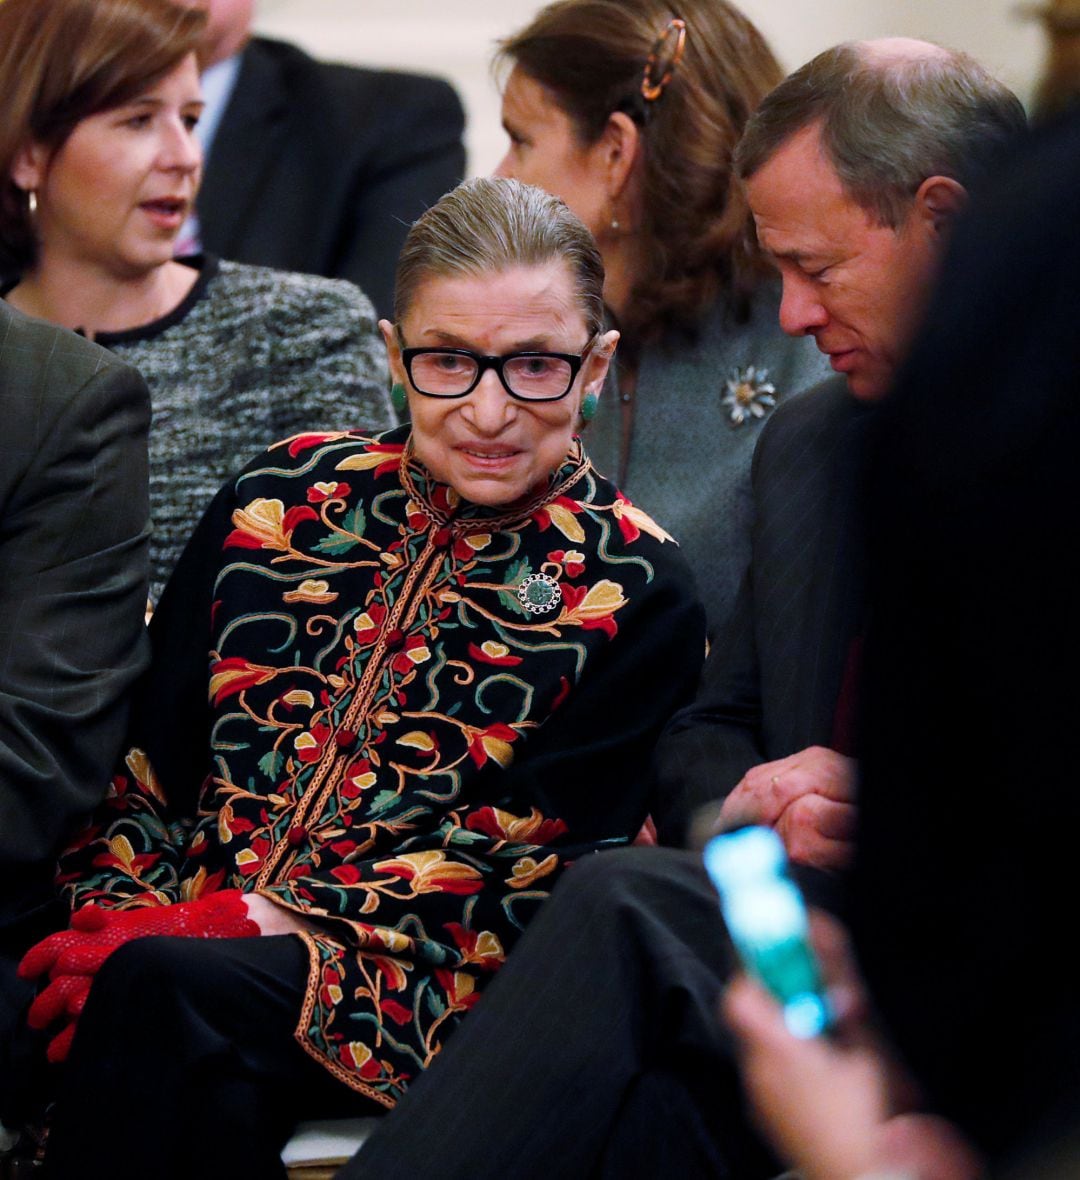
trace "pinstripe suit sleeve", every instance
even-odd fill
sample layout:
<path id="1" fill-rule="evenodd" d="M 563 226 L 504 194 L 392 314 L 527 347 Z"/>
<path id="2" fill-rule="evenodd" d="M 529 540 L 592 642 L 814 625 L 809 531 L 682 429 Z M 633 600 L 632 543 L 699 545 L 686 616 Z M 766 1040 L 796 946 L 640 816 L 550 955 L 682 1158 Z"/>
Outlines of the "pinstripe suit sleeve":
<path id="1" fill-rule="evenodd" d="M 0 339 L 0 392 L 5 412 L 5 436 L 0 443 L 5 468 L 0 483 L 0 926 L 41 901 L 51 875 L 53 854 L 72 822 L 101 799 L 120 745 L 126 720 L 127 692 L 146 659 L 144 628 L 148 528 L 146 437 L 150 409 L 145 385 L 136 371 L 114 362 L 105 351 L 49 326 L 4 317 Z"/>
<path id="2" fill-rule="evenodd" d="M 765 760 L 761 740 L 762 707 L 758 656 L 754 625 L 753 562 L 744 575 L 732 611 L 720 627 L 703 670 L 701 683 L 694 703 L 674 715 L 662 735 L 654 755 L 654 791 L 651 810 L 661 844 L 683 846 L 688 842 L 692 818 L 703 806 L 720 804 L 749 768 Z M 768 448 L 769 428 L 762 432 L 753 460 L 752 479 L 756 502 L 762 448 Z"/>
<path id="3" fill-rule="evenodd" d="M 751 478 L 754 507 L 752 559 L 732 612 L 717 632 L 695 703 L 673 717 L 658 744 L 654 768 L 653 814 L 662 843 L 685 844 L 694 812 L 708 805 L 715 809 L 751 767 L 812 745 L 829 743 L 850 627 L 849 608 L 853 581 L 847 552 L 837 541 L 845 536 L 843 515 L 836 511 L 838 457 L 850 449 L 849 425 L 856 410 L 841 378 L 830 380 L 783 403 L 762 431 L 753 458 Z"/>

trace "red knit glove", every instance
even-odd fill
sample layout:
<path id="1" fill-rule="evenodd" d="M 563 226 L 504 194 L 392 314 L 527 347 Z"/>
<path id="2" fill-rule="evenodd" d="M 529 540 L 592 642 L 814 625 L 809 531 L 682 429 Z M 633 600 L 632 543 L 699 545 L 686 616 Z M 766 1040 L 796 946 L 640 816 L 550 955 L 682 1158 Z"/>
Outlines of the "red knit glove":
<path id="1" fill-rule="evenodd" d="M 116 948 L 134 939 L 151 935 L 214 938 L 258 936 L 260 927 L 249 917 L 243 894 L 237 889 L 209 894 L 197 901 L 125 910 L 108 910 L 89 905 L 71 915 L 71 929 L 51 934 L 28 951 L 21 961 L 17 972 L 23 979 L 36 979 L 48 974 L 51 981 L 32 1003 L 27 1019 L 32 1028 L 43 1029 L 58 1019 L 66 1018 L 69 1024 L 48 1046 L 49 1061 L 60 1061 L 66 1057 L 78 1015 L 82 1010 L 95 973 Z"/>

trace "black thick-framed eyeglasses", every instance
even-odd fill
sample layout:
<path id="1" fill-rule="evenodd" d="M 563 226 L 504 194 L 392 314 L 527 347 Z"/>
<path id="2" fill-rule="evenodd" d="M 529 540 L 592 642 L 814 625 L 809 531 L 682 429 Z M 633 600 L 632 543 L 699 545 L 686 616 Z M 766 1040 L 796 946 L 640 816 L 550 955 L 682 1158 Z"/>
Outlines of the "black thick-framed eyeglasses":
<path id="1" fill-rule="evenodd" d="M 406 348 L 402 350 L 402 359 L 411 384 L 418 393 L 436 398 L 458 398 L 466 396 L 474 390 L 487 370 L 494 369 L 507 393 L 517 400 L 528 402 L 558 401 L 568 395 L 594 340 L 590 340 L 580 354 L 539 351 L 520 351 L 499 356 L 483 355 L 471 350 L 455 348 Z"/>

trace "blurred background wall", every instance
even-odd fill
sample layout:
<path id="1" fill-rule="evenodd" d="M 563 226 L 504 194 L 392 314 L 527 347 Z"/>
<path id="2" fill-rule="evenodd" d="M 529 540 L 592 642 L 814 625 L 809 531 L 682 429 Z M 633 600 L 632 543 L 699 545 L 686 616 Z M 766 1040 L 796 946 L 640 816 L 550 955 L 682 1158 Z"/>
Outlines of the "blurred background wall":
<path id="1" fill-rule="evenodd" d="M 470 174 L 489 173 L 506 148 L 499 121 L 499 95 L 488 66 L 496 39 L 523 25 L 541 5 L 534 0 L 260 0 L 256 25 L 260 32 L 293 41 L 321 58 L 445 75 L 453 81 L 467 106 Z M 783 65 L 791 70 L 827 46 L 846 39 L 893 35 L 925 37 L 972 53 L 1029 102 L 1043 63 L 1045 37 L 1038 24 L 1019 15 L 1017 0 L 742 0 L 741 7 L 769 38 Z"/>

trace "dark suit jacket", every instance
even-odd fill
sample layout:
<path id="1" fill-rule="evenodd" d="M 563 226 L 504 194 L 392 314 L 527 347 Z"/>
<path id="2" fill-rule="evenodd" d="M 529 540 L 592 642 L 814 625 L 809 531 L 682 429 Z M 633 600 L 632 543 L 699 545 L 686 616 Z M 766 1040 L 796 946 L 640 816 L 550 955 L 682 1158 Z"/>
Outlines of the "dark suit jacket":
<path id="1" fill-rule="evenodd" d="M 51 899 L 55 852 L 76 819 L 102 800 L 120 748 L 126 721 L 126 692 L 147 661 L 144 621 L 148 563 L 147 437 L 150 398 L 141 377 L 102 349 L 64 330 L 21 316 L 0 299 L 0 401 L 3 429 L 0 439 L 0 1102 L 6 1074 L 3 1042 L 16 1017 L 18 987 L 13 978 L 13 963 L 38 934 L 41 912 Z"/>
<path id="2" fill-rule="evenodd" d="M 395 264 L 409 224 L 462 178 L 465 163 L 462 106 L 451 85 L 439 79 L 318 62 L 288 43 L 255 37 L 244 50 L 236 85 L 217 131 L 206 165 L 197 207 L 204 249 L 230 260 L 349 279 L 363 288 L 381 315 L 390 315 Z"/>
<path id="3" fill-rule="evenodd" d="M 1080 508 L 1080 115 L 1038 135 L 973 203 L 971 221 L 958 225 L 926 326 L 883 414 L 870 499 L 875 528 L 869 568 L 874 614 L 867 640 L 864 750 L 853 895 L 855 939 L 876 1004 L 936 1110 L 957 1121 L 991 1157 L 989 1169 L 1019 1149 L 1049 1147 L 1058 1132 L 1080 1139 L 1080 1012 L 1076 969 L 1068 965 L 1080 911 L 1077 865 L 1080 638 L 1077 519 Z M 1075 1160 L 1058 1162 L 1054 1176 L 1080 1176 Z"/>
<path id="4" fill-rule="evenodd" d="M 655 752 L 656 790 L 652 811 L 662 843 L 684 844 L 693 814 L 704 805 L 722 801 L 750 767 L 817 744 L 832 745 L 845 666 L 859 623 L 861 592 L 852 492 L 868 418 L 866 408 L 851 397 L 842 378 L 833 378 L 779 406 L 763 430 L 752 463 L 752 486 L 755 510 L 751 564 L 732 613 L 713 644 L 696 702 L 672 718 Z"/>

